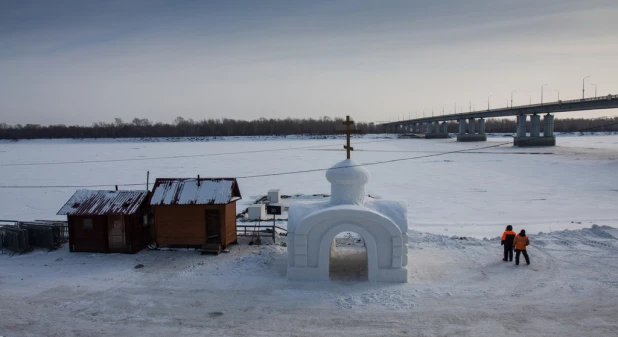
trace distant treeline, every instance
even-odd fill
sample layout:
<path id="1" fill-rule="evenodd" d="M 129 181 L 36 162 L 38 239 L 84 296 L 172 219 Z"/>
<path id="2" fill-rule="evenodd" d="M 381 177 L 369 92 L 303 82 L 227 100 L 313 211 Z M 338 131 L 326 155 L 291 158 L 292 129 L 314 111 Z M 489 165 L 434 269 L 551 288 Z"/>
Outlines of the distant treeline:
<path id="1" fill-rule="evenodd" d="M 324 117 L 320 119 L 268 119 L 262 118 L 251 121 L 228 119 L 211 119 L 198 121 L 177 117 L 172 124 L 162 123 L 154 123 L 146 119 L 135 118 L 130 122 L 125 122 L 117 117 L 113 123 L 98 122 L 90 126 L 68 126 L 63 124 L 44 126 L 36 124 L 18 125 L 9 125 L 5 123 L 0 123 L 0 139 L 31 139 L 74 138 L 131 138 L 154 137 L 213 137 L 236 136 L 276 136 L 309 134 L 314 135 L 332 134 L 343 129 L 343 119 Z M 618 131 L 618 117 L 608 118 L 586 119 L 556 119 L 554 132 L 572 132 L 580 130 L 591 131 Z M 505 133 L 514 133 L 516 129 L 516 123 L 514 119 L 487 119 L 486 124 L 486 132 Z M 379 124 L 360 122 L 355 122 L 354 128 L 359 129 L 366 133 L 378 133 L 403 132 L 392 128 L 387 128 Z M 457 122 L 449 122 L 449 132 L 454 133 L 458 131 Z"/>
<path id="2" fill-rule="evenodd" d="M 44 126 L 33 124 L 9 126 L 0 122 L 0 139 L 74 138 L 131 138 L 154 137 L 214 137 L 237 136 L 278 136 L 300 134 L 330 134 L 343 129 L 343 119 L 338 118 L 334 119 L 326 117 L 319 119 L 268 119 L 262 118 L 251 121 L 228 119 L 211 119 L 198 121 L 177 117 L 172 124 L 162 123 L 153 123 L 147 119 L 135 118 L 130 122 L 125 122 L 117 117 L 113 123 L 97 122 L 90 126 L 80 126 L 54 125 Z M 369 123 L 355 122 L 353 127 L 363 130 L 368 133 L 376 133 L 376 125 Z"/>

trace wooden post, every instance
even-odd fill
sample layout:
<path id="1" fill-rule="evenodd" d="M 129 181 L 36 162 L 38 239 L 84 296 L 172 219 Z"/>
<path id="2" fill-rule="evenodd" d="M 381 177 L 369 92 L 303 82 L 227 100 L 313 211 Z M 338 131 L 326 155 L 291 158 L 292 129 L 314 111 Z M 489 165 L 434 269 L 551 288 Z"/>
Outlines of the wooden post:
<path id="1" fill-rule="evenodd" d="M 200 175 L 198 175 L 197 178 L 197 185 L 199 188 L 200 184 Z"/>
<path id="2" fill-rule="evenodd" d="M 148 192 L 149 186 L 149 171 L 147 171 L 147 180 L 146 189 Z"/>
<path id="3" fill-rule="evenodd" d="M 118 191 L 118 185 L 115 185 L 115 190 Z"/>

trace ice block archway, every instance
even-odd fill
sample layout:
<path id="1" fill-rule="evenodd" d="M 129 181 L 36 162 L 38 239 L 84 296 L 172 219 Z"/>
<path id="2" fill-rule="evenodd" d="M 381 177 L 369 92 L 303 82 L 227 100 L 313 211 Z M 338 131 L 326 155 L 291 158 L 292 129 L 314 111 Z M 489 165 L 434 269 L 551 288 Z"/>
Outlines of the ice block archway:
<path id="1" fill-rule="evenodd" d="M 401 203 L 381 200 L 364 202 L 365 185 L 368 179 L 368 171 L 351 160 L 345 160 L 332 167 L 326 175 L 331 184 L 331 200 L 325 203 L 307 204 L 294 204 L 290 206 L 290 215 L 288 221 L 288 279 L 301 280 L 329 280 L 330 246 L 336 235 L 343 232 L 356 232 L 366 241 L 368 281 L 393 282 L 407 282 L 407 231 L 406 208 Z"/>

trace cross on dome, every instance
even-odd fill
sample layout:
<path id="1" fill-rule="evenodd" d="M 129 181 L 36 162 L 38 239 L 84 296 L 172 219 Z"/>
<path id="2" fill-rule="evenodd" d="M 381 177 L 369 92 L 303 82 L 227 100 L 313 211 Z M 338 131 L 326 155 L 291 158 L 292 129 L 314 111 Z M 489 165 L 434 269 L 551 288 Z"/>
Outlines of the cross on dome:
<path id="1" fill-rule="evenodd" d="M 346 145 L 343 146 L 344 149 L 346 149 L 347 155 L 347 159 L 350 159 L 350 151 L 354 150 L 352 146 L 351 148 L 350 141 L 350 135 L 353 134 L 358 134 L 362 132 L 361 130 L 353 130 L 349 127 L 355 123 L 351 120 L 349 114 L 347 117 L 346 115 L 346 120 L 342 123 L 345 127 L 345 131 L 338 131 L 335 133 L 344 134 L 346 135 Z"/>

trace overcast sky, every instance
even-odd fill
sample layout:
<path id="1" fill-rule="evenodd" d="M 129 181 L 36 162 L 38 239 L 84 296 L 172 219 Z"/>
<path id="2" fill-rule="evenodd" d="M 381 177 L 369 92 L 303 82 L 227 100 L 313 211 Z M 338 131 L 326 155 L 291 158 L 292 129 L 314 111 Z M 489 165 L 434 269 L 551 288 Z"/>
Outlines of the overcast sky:
<path id="1" fill-rule="evenodd" d="M 1 0 L 0 5 L 0 122 L 11 124 L 90 124 L 97 121 L 111 122 L 116 116 L 128 121 L 136 117 L 165 122 L 180 116 L 197 120 L 223 117 L 241 119 L 300 117 L 342 117 L 348 114 L 361 121 L 383 121 L 418 115 L 453 111 L 454 105 L 467 111 L 471 102 L 475 109 L 486 109 L 489 95 L 491 108 L 505 106 L 514 89 L 514 105 L 540 101 L 541 87 L 545 83 L 544 100 L 556 100 L 559 90 L 561 99 L 582 98 L 582 78 L 586 76 L 586 96 L 594 96 L 594 83 L 599 95 L 618 94 L 618 0 L 429 1 L 310 0 L 243 1 L 117 0 L 113 1 L 65 0 Z M 558 117 L 617 115 L 616 111 L 562 114 Z"/>

